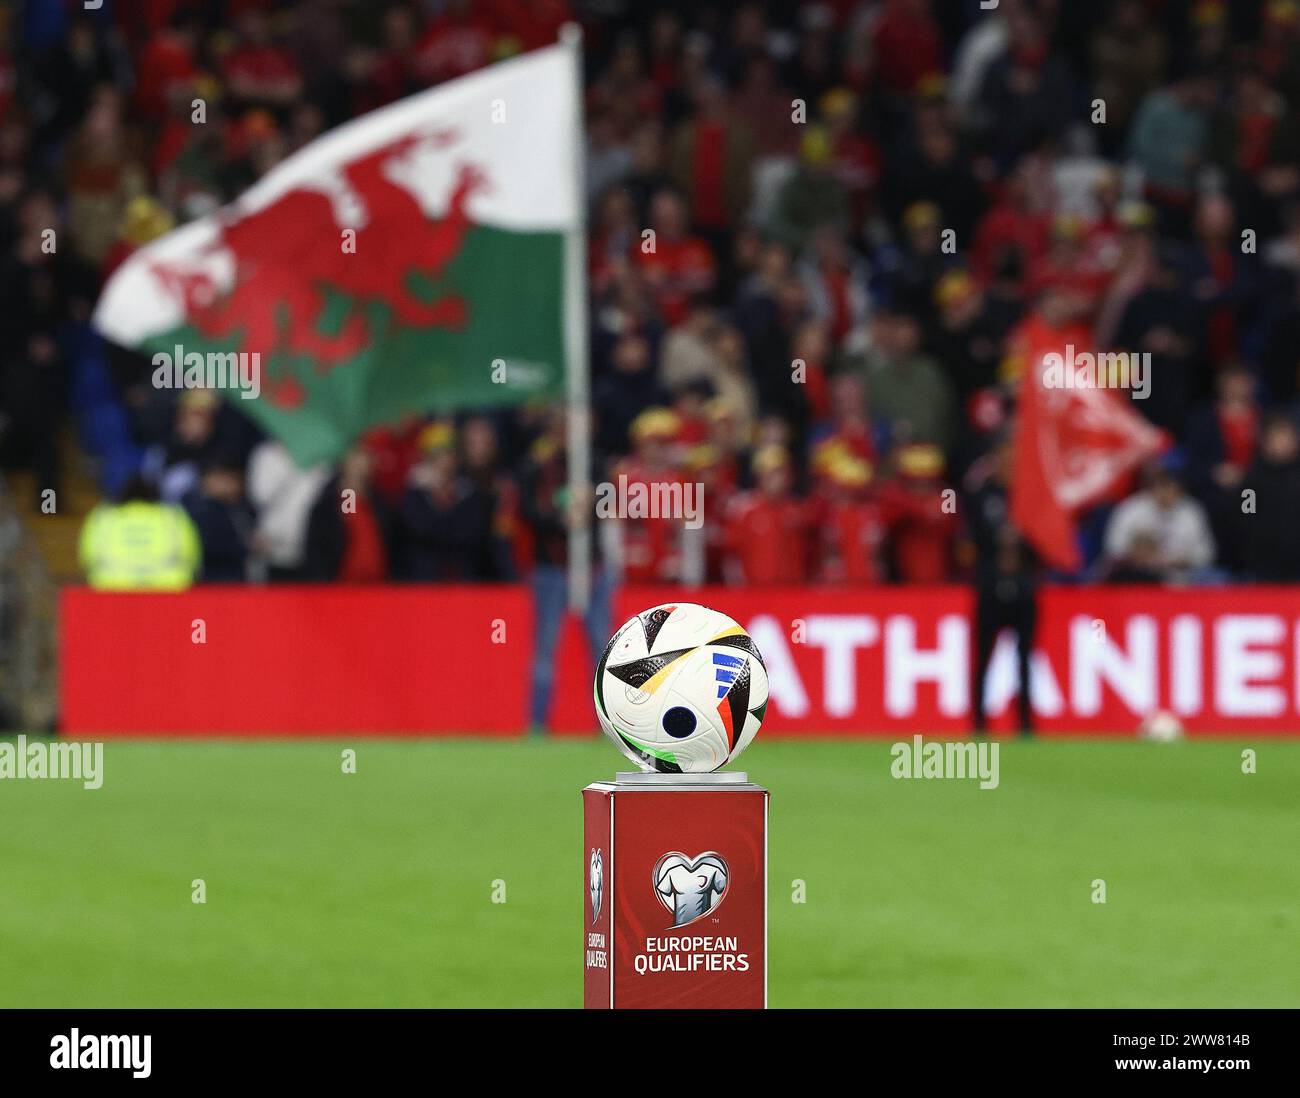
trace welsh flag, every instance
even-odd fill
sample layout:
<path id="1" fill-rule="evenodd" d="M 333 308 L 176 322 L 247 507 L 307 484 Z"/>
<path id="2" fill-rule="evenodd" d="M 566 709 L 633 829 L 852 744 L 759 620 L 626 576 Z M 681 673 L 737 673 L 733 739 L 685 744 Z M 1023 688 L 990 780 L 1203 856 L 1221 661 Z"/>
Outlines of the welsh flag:
<path id="1" fill-rule="evenodd" d="M 106 284 L 93 321 L 105 338 L 153 356 L 182 357 L 195 383 L 201 383 L 200 363 L 258 354 L 260 394 L 238 402 L 303 465 L 336 458 L 365 430 L 409 414 L 508 404 L 558 396 L 564 389 L 564 245 L 580 216 L 576 50 L 557 45 L 523 55 L 360 117 L 324 135 L 283 161 L 230 206 L 168 234 L 132 255 Z M 156 384 L 169 384 L 161 367 Z"/>
<path id="2" fill-rule="evenodd" d="M 1078 513 L 1107 497 L 1140 464 L 1168 446 L 1167 436 L 1132 409 L 1124 393 L 1081 381 L 1075 386 L 1049 385 L 1046 380 L 1049 353 L 1068 357 L 1069 348 L 1087 349 L 1092 339 L 1089 330 L 1081 324 L 1055 329 L 1036 316 L 1021 324 L 1012 340 L 1021 369 L 1014 444 L 1014 470 L 1010 504 L 1013 523 L 1046 561 L 1061 569 L 1075 571 L 1081 566 L 1074 521 Z"/>

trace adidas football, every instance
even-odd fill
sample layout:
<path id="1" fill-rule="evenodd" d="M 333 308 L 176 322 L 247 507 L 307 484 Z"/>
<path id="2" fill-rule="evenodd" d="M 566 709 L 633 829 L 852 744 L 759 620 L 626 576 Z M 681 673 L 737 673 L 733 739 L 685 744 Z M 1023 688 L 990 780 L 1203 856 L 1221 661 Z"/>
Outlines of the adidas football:
<path id="1" fill-rule="evenodd" d="M 595 708 L 603 730 L 642 770 L 666 773 L 709 773 L 737 757 L 753 739 L 762 722 L 768 703 L 768 678 L 761 655 L 747 632 L 727 615 L 697 604 L 680 602 L 657 606 L 633 617 L 614 634 L 597 664 L 594 687 Z"/>

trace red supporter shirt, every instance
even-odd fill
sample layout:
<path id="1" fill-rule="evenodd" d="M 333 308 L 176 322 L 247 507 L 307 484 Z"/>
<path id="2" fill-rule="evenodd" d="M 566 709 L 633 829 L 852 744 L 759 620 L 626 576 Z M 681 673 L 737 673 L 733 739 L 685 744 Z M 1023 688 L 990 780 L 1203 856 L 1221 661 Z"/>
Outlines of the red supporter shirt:
<path id="1" fill-rule="evenodd" d="M 664 320 L 671 326 L 678 324 L 685 318 L 690 295 L 693 291 L 707 289 L 712 285 L 716 269 L 712 252 L 702 240 L 690 236 L 675 240 L 657 239 L 653 252 L 643 251 L 639 242 L 633 248 L 632 256 L 648 277 Z"/>
<path id="2" fill-rule="evenodd" d="M 387 578 L 387 556 L 376 516 L 370 502 L 359 492 L 356 497 L 356 512 L 345 519 L 346 544 L 337 579 L 343 582 L 362 583 L 381 582 Z"/>
<path id="3" fill-rule="evenodd" d="M 721 121 L 700 121 L 695 127 L 694 157 L 692 179 L 692 207 L 697 224 L 711 228 L 725 227 L 728 220 L 725 192 L 725 155 L 726 131 Z"/>
<path id="4" fill-rule="evenodd" d="M 417 44 L 415 51 L 417 68 L 424 79 L 430 81 L 440 81 L 467 74 L 485 66 L 491 60 L 494 35 L 494 29 L 486 18 L 472 14 L 462 17 L 443 15 L 435 18 Z"/>
<path id="5" fill-rule="evenodd" d="M 887 531 L 879 504 L 873 500 L 828 500 L 818 519 L 818 547 L 817 578 L 819 582 L 832 584 L 869 585 L 881 582 L 883 578 L 879 554 Z"/>
<path id="6" fill-rule="evenodd" d="M 952 549 L 957 529 L 957 515 L 943 510 L 941 493 L 944 487 L 940 481 L 933 481 L 916 491 L 896 482 L 885 485 L 882 491 L 882 502 L 891 533 L 892 557 L 897 579 L 903 583 L 936 584 L 948 582 L 951 578 Z"/>
<path id="7" fill-rule="evenodd" d="M 661 582 L 680 579 L 681 562 L 680 539 L 683 520 L 663 517 L 648 518 L 626 518 L 621 522 L 624 578 L 629 582 Z M 613 483 L 618 486 L 620 476 L 626 476 L 628 489 L 637 484 L 642 484 L 652 488 L 657 485 L 681 483 L 683 479 L 675 469 L 652 470 L 630 459 L 616 466 Z"/>
<path id="8" fill-rule="evenodd" d="M 941 72 L 940 36 L 936 24 L 926 14 L 917 14 L 905 0 L 889 0 L 876 26 L 874 37 L 874 45 L 881 82 L 893 92 L 911 93 L 926 74 Z"/>
<path id="9" fill-rule="evenodd" d="M 1224 444 L 1225 459 L 1229 464 L 1242 468 L 1248 467 L 1253 460 L 1258 422 L 1258 416 L 1252 411 L 1247 411 L 1243 414 L 1229 415 L 1220 412 L 1217 418 Z"/>
<path id="10" fill-rule="evenodd" d="M 194 77 L 196 70 L 191 52 L 178 36 L 167 30 L 159 30 L 149 40 L 143 50 L 138 63 L 135 97 L 139 110 L 148 115 L 160 115 L 167 107 L 167 97 L 171 88 Z"/>
<path id="11" fill-rule="evenodd" d="M 1050 237 L 1050 219 L 1047 215 L 1023 212 L 1005 203 L 994 207 L 986 214 L 977 227 L 971 255 L 972 267 L 981 282 L 986 283 L 990 280 L 1001 257 L 1010 250 L 1017 252 L 1022 260 L 1022 271 L 1028 273 L 1047 253 Z"/>
<path id="12" fill-rule="evenodd" d="M 292 57 L 287 53 L 273 46 L 260 46 L 246 45 L 237 48 L 228 56 L 223 67 L 227 80 L 242 77 L 260 82 L 275 81 L 297 78 L 299 74 Z"/>
<path id="13" fill-rule="evenodd" d="M 811 527 L 809 506 L 803 501 L 792 496 L 774 498 L 755 492 L 737 497 L 728 520 L 727 541 L 731 556 L 738 566 L 745 584 L 755 586 L 798 584 L 807 581 L 808 541 Z"/>

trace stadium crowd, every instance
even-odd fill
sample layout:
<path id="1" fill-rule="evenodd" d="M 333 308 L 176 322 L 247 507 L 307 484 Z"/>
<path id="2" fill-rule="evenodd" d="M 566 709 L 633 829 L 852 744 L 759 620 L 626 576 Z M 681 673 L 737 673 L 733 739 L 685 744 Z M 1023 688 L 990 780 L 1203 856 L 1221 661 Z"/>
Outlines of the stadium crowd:
<path id="1" fill-rule="evenodd" d="M 86 13 L 80 4 L 0 5 L 0 276 L 4 462 L 34 466 L 41 486 L 59 486 L 57 431 L 71 416 L 109 491 L 180 504 L 198 531 L 204 579 L 504 580 L 564 561 L 567 514 L 563 410 L 545 407 L 395 423 L 364 438 L 337 468 L 299 469 L 228 401 L 152 389 L 145 361 L 112 348 L 100 374 L 86 318 L 105 277 L 134 249 L 180 223 L 216 209 L 322 130 L 395 99 L 555 39 L 559 25 L 576 16 L 585 26 L 595 479 L 704 484 L 704 525 L 694 539 L 677 519 L 625 519 L 601 548 L 630 581 L 933 583 L 971 574 L 977 540 L 959 502 L 984 490 L 1010 421 L 1026 331 L 1062 319 L 1086 325 L 1094 347 L 1151 355 L 1150 395 L 1132 404 L 1177 444 L 1082 524 L 1087 573 L 1119 581 L 1217 577 L 1300 580 L 1300 431 L 1300 8 L 1294 0 L 1002 0 L 988 12 L 975 0 L 853 0 L 737 5 L 536 0 L 292 0 L 143 0 Z M 40 245 L 50 227 L 70 243 L 52 255 Z M 194 97 L 208 103 L 208 125 L 190 125 Z M 1250 487 L 1260 502 L 1243 522 L 1241 492 Z M 336 503 L 347 486 L 359 502 L 346 516 Z"/>

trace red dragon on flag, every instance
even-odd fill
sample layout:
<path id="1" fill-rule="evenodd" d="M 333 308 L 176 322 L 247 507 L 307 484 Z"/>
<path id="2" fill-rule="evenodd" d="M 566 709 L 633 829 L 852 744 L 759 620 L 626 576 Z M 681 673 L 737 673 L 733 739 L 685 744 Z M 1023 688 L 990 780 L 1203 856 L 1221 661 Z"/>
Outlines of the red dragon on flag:
<path id="1" fill-rule="evenodd" d="M 222 341 L 236 339 L 236 352 L 259 352 L 273 362 L 282 351 L 310 357 L 321 373 L 354 356 L 372 341 L 371 318 L 359 307 L 368 302 L 388 303 L 398 324 L 415 328 L 464 326 L 468 305 L 461 295 L 449 291 L 427 302 L 413 295 L 407 279 L 413 270 L 433 281 L 462 247 L 469 222 L 465 204 L 488 180 L 477 165 L 460 165 L 446 216 L 434 221 L 425 216 L 414 196 L 386 174 L 384 169 L 423 139 L 408 135 L 344 166 L 341 172 L 350 188 L 357 224 L 342 224 L 335 218 L 335 201 L 323 191 L 293 188 L 264 208 L 241 214 L 237 209 L 221 218 L 218 239 L 205 248 L 207 256 L 227 252 L 234 267 L 234 285 L 223 293 L 209 273 L 153 261 L 150 270 L 180 299 L 191 323 L 205 336 Z M 337 334 L 321 331 L 327 290 L 351 296 L 354 303 Z M 291 409 L 301 403 L 305 392 L 292 375 L 268 378 L 267 394 L 274 403 Z M 441 131 L 426 140 L 443 148 L 455 140 L 454 131 Z M 354 235 L 344 247 L 343 234 L 350 229 Z"/>
<path id="2" fill-rule="evenodd" d="M 577 53 L 558 46 L 539 49 L 399 101 L 332 130 L 287 157 L 225 209 L 181 227 L 133 254 L 109 279 L 93 318 L 102 335 L 119 345 L 153 355 L 156 385 L 191 384 L 190 362 L 195 361 L 194 384 L 214 384 L 282 442 L 301 465 L 336 460 L 365 430 L 406 416 L 558 398 L 563 393 L 566 361 L 565 248 L 582 221 Z M 227 374 L 205 367 L 239 355 L 240 377 L 255 355 L 257 385 L 226 382 Z"/>

